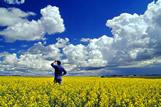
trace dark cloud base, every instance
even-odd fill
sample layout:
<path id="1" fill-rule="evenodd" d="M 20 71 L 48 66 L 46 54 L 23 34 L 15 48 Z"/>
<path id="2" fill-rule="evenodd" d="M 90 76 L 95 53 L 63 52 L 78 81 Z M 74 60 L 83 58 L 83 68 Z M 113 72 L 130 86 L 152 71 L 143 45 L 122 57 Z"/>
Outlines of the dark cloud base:
<path id="1" fill-rule="evenodd" d="M 147 68 L 142 68 L 138 67 L 140 68 L 110 68 L 109 71 L 113 71 L 112 72 L 108 72 L 108 69 L 106 72 L 106 70 L 98 73 L 97 75 L 101 76 L 102 75 L 161 75 L 160 68 L 161 70 L 161 67 L 157 67 Z"/>

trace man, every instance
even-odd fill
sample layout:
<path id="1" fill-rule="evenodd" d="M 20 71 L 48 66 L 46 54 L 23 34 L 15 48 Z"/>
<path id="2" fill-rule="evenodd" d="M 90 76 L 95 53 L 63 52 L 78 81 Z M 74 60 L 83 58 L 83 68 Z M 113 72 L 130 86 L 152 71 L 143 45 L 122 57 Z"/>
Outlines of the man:
<path id="1" fill-rule="evenodd" d="M 58 83 L 61 84 L 62 82 L 62 77 L 64 74 L 65 76 L 67 72 L 61 65 L 61 61 L 57 60 L 55 60 L 52 64 L 51 62 L 51 66 L 55 69 L 55 74 L 54 83 Z M 55 62 L 57 62 L 57 65 L 54 65 Z"/>

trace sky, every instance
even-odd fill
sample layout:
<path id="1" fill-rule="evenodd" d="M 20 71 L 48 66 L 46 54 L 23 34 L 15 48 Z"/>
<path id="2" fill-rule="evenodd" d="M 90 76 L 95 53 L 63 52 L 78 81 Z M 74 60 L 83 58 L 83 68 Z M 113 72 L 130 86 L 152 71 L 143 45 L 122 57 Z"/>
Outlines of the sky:
<path id="1" fill-rule="evenodd" d="M 32 0 L 0 0 L 0 75 L 20 75 L 43 76 L 50 76 L 54 75 L 54 70 L 50 64 L 56 59 L 62 61 L 62 65 L 68 72 L 67 76 L 89 76 L 112 75 L 142 75 L 161 74 L 161 21 L 161 0 L 108 0 Z"/>

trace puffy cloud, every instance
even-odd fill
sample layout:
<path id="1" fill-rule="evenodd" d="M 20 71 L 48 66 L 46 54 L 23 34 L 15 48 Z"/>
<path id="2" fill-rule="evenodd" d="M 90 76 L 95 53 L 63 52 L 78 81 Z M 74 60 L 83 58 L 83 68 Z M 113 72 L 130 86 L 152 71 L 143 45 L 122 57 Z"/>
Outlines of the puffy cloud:
<path id="1" fill-rule="evenodd" d="M 57 38 L 57 44 L 56 42 L 55 47 L 59 48 L 63 48 L 64 47 L 68 44 L 69 40 L 68 38 L 63 39 L 61 38 Z"/>
<path id="2" fill-rule="evenodd" d="M 4 55 L 3 57 L 3 61 L 0 62 L 1 71 L 2 71 L 14 74 L 17 72 L 17 74 L 27 75 L 28 74 L 32 75 L 33 74 L 44 74 L 49 73 L 45 71 L 47 70 L 51 70 L 49 65 L 50 65 L 49 61 L 44 60 L 42 56 L 42 54 L 31 54 L 27 53 L 19 56 L 19 59 L 15 53 L 11 54 L 7 53 L 9 54 Z"/>
<path id="3" fill-rule="evenodd" d="M 65 29 L 63 22 L 63 20 L 60 15 L 59 8 L 55 6 L 51 7 L 53 6 L 49 5 L 45 8 L 43 9 L 41 9 L 42 18 L 40 20 L 45 30 L 48 34 L 51 34 L 59 32 L 60 33 L 64 31 Z"/>
<path id="4" fill-rule="evenodd" d="M 107 58 L 106 56 L 110 57 L 111 54 L 112 56 L 112 50 L 111 53 L 105 53 L 109 51 L 110 47 L 113 42 L 113 39 L 104 35 L 104 36 L 101 37 L 97 39 L 95 38 L 96 39 L 91 39 L 88 45 L 89 46 L 85 46 L 81 44 L 75 46 L 71 44 L 67 46 L 63 49 L 63 51 L 68 60 L 68 62 L 78 67 L 98 67 L 107 66 L 105 65 L 109 62 L 105 59 Z"/>
<path id="5" fill-rule="evenodd" d="M 4 0 L 5 3 L 10 4 L 19 4 L 17 5 L 22 4 L 26 1 L 24 0 Z"/>
<path id="6" fill-rule="evenodd" d="M 7 28 L 0 32 L 0 35 L 3 35 L 5 38 L 7 42 L 12 42 L 16 40 L 31 40 L 29 41 L 44 39 L 44 37 L 45 33 L 52 34 L 56 33 L 60 33 L 64 31 L 65 29 L 63 22 L 63 20 L 60 15 L 60 13 L 58 7 L 53 6 L 49 5 L 48 6 L 42 9 L 41 10 L 42 17 L 39 20 L 35 21 L 36 20 L 29 21 L 26 16 L 33 15 L 35 14 L 31 12 L 26 13 L 20 10 L 15 8 L 5 9 L 4 8 L 0 8 L 0 13 L 2 13 L 5 15 L 1 16 L 0 17 L 0 25 L 3 26 L 8 26 Z M 16 13 L 17 15 L 14 14 Z M 6 20 L 8 21 L 3 21 Z"/>
<path id="7" fill-rule="evenodd" d="M 161 0 L 157 0 L 156 4 L 153 2 L 149 4 L 147 9 L 143 15 L 137 15 L 136 13 L 132 15 L 127 13 L 124 13 L 119 16 L 114 18 L 111 20 L 107 20 L 106 26 L 107 24 L 107 26 L 112 28 L 112 32 L 114 41 L 112 45 L 112 49 L 116 50 L 114 58 L 113 56 L 111 61 L 110 59 L 109 62 L 110 63 L 114 63 L 114 61 L 116 65 L 120 63 L 121 64 L 127 64 L 132 63 L 135 61 L 143 61 L 147 60 L 160 56 L 159 53 L 160 53 L 159 48 L 161 44 L 160 40 L 161 38 L 161 32 L 160 20 L 157 19 L 161 19 Z"/>
<path id="8" fill-rule="evenodd" d="M 63 38 L 58 38 L 56 43 L 45 46 L 40 42 L 36 43 L 31 47 L 25 51 L 18 53 L 20 54 L 19 56 L 15 53 L 11 54 L 7 52 L 0 53 L 0 73 L 1 71 L 13 74 L 28 75 L 51 75 L 51 72 L 52 74 L 54 70 L 53 69 L 50 65 L 55 59 L 62 59 L 60 58 L 64 55 L 60 52 L 62 51 L 58 48 L 63 48 L 67 46 L 69 40 L 68 38 L 62 39 Z M 64 63 L 67 68 L 67 70 L 72 69 L 67 67 L 69 67 L 69 65 L 67 64 L 65 64 L 66 63 L 66 59 L 62 60 L 63 64 Z"/>
<path id="9" fill-rule="evenodd" d="M 68 38 L 63 39 L 61 38 L 56 39 L 58 40 L 55 44 L 51 44 L 47 46 L 45 46 L 40 42 L 36 43 L 31 47 L 27 50 L 23 52 L 21 52 L 21 56 L 20 54 L 18 57 L 16 53 L 11 54 L 7 52 L 0 53 L 0 71 L 1 71 L 14 74 L 29 75 L 50 75 L 54 71 L 52 67 L 50 66 L 51 62 L 56 59 L 61 59 L 62 55 L 64 55 L 60 52 L 62 51 L 58 48 L 64 48 L 69 40 Z M 66 60 L 62 60 L 63 63 Z M 67 69 L 68 70 L 71 68 Z M 68 66 L 67 64 L 66 66 Z"/>
<path id="10" fill-rule="evenodd" d="M 29 21 L 22 23 L 18 23 L 13 26 L 8 27 L 8 28 L 1 32 L 0 33 L 2 36 L 3 34 L 7 42 L 12 42 L 16 40 L 36 40 L 43 39 L 43 37 L 45 33 L 43 28 L 42 28 L 40 23 L 33 20 L 34 21 L 29 22 Z"/>
<path id="11" fill-rule="evenodd" d="M 63 49 L 63 51 L 68 60 L 68 63 L 72 63 L 70 64 L 81 66 L 84 62 L 85 64 L 85 62 L 87 55 L 87 51 L 85 46 L 81 44 L 75 46 L 71 44 L 67 46 Z"/>
<path id="12" fill-rule="evenodd" d="M 5 63 L 3 64 L 9 64 L 16 63 L 18 59 L 17 60 L 17 56 L 14 52 L 13 54 L 7 54 L 4 58 L 3 62 Z"/>
<path id="13" fill-rule="evenodd" d="M 41 42 L 37 42 L 39 43 L 34 44 L 34 46 L 33 46 L 27 50 L 28 51 L 24 53 L 27 54 L 37 55 L 41 54 L 41 57 L 46 60 L 51 61 L 53 61 L 55 59 L 61 59 L 59 58 L 63 55 L 60 53 L 60 49 L 59 49 L 57 44 L 58 42 L 56 44 L 52 44 L 45 47 Z M 62 44 L 59 45 L 62 46 Z"/>
<path id="14" fill-rule="evenodd" d="M 88 53 L 88 59 L 87 61 L 89 65 L 95 67 L 106 66 L 108 62 L 108 58 L 110 58 L 113 53 L 112 49 L 111 52 L 109 52 L 111 48 L 111 46 L 113 42 L 113 38 L 109 37 L 108 37 L 105 35 L 97 39 L 91 39 L 87 47 Z"/>
<path id="15" fill-rule="evenodd" d="M 27 21 L 27 19 L 24 19 L 27 17 L 31 15 L 36 15 L 32 12 L 24 12 L 21 10 L 17 8 L 7 8 L 9 9 L 4 8 L 0 8 L 0 15 L 1 13 L 0 18 L 0 26 L 8 26 L 15 25 L 17 23 L 22 23 Z"/>

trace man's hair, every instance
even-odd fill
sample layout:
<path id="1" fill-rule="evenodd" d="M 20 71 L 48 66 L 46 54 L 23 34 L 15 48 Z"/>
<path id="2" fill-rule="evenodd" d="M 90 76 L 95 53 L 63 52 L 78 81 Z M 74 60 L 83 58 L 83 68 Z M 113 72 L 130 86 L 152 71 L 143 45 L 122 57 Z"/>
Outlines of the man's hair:
<path id="1" fill-rule="evenodd" d="M 61 61 L 58 60 L 57 63 L 59 65 L 61 65 Z"/>

